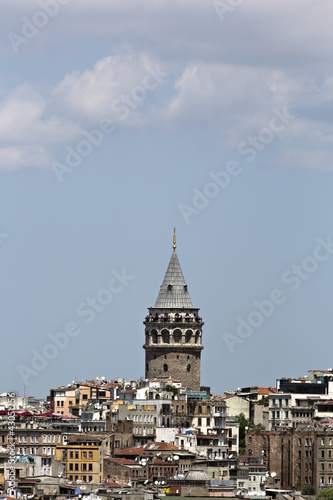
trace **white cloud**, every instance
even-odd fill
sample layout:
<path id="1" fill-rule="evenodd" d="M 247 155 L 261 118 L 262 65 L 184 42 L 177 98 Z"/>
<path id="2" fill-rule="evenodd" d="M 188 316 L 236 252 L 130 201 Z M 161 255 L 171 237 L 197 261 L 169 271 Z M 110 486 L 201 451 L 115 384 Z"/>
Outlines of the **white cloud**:
<path id="1" fill-rule="evenodd" d="M 4 148 L 2 157 L 12 164 L 26 166 L 25 156 L 17 153 L 25 148 L 41 152 L 41 159 L 35 162 L 40 166 L 59 154 L 65 146 L 78 139 L 84 130 L 95 126 L 101 118 L 108 117 L 118 127 L 179 127 L 197 125 L 218 130 L 225 146 L 237 148 L 238 143 L 267 125 L 274 110 L 287 106 L 297 117 L 289 128 L 280 134 L 281 149 L 294 147 L 305 154 L 288 155 L 289 160 L 302 163 L 307 151 L 325 150 L 328 158 L 332 144 L 332 117 L 333 83 L 331 75 L 333 33 L 331 29 L 333 6 L 331 0 L 323 0 L 320 7 L 314 0 L 304 0 L 301 11 L 298 3 L 285 0 L 245 0 L 225 15 L 224 22 L 220 19 L 212 1 L 200 0 L 163 0 L 157 3 L 153 0 L 128 0 L 120 3 L 113 0 L 72 0 L 60 6 L 59 11 L 22 49 L 16 61 L 28 54 L 31 58 L 40 57 L 49 64 L 47 50 L 52 45 L 66 51 L 65 58 L 74 60 L 80 47 L 94 46 L 100 55 L 87 67 L 76 70 L 69 70 L 47 89 L 40 90 L 37 84 L 23 84 L 4 95 L 0 107 L 0 145 Z M 156 68 L 158 64 L 170 72 L 162 103 L 158 92 L 147 91 L 143 100 L 126 102 L 134 88 L 142 86 L 148 68 Z M 30 19 L 41 7 L 41 1 L 19 1 L 6 5 L 0 23 L 7 23 L 1 29 L 20 32 L 23 14 Z M 112 54 L 105 57 L 106 45 L 112 46 Z M 0 168 L 6 168 L 0 156 Z M 122 46 L 124 39 L 128 46 Z"/>
<path id="2" fill-rule="evenodd" d="M 43 147 L 39 146 L 22 146 L 20 147 L 0 147 L 0 168 L 4 170 L 11 171 L 26 167 L 31 168 L 44 168 L 51 164 L 51 158 L 49 154 L 45 151 Z"/>
<path id="3" fill-rule="evenodd" d="M 140 102 L 140 96 L 136 101 L 133 97 L 138 86 L 144 88 L 146 79 L 153 85 L 153 79 L 150 75 L 150 71 L 156 69 L 157 63 L 145 54 L 136 54 L 128 47 L 116 52 L 113 56 L 108 56 L 97 62 L 92 69 L 88 69 L 82 72 L 77 71 L 67 75 L 55 88 L 52 93 L 52 103 L 63 116 L 67 116 L 76 121 L 82 121 L 85 127 L 95 125 L 99 119 L 106 117 L 118 125 L 127 126 L 140 126 L 142 122 L 141 109 L 148 100 L 151 90 L 147 90 L 145 98 Z M 113 110 L 122 104 L 126 105 L 127 101 L 130 112 L 124 120 L 124 114 Z M 162 85 L 157 82 L 156 89 Z"/>
<path id="4" fill-rule="evenodd" d="M 106 118 L 118 127 L 140 127 L 144 125 L 146 109 L 150 107 L 150 94 L 163 86 L 167 74 L 161 70 L 156 61 L 144 54 L 138 55 L 128 49 L 97 61 L 93 68 L 82 72 L 76 71 L 69 74 L 47 94 L 38 91 L 28 84 L 22 84 L 4 96 L 0 106 L 0 143 L 3 147 L 0 157 L 0 168 L 9 169 L 31 166 L 35 163 L 35 167 L 50 167 L 53 156 L 67 145 L 78 139 L 84 131 L 93 127 L 102 119 Z"/>

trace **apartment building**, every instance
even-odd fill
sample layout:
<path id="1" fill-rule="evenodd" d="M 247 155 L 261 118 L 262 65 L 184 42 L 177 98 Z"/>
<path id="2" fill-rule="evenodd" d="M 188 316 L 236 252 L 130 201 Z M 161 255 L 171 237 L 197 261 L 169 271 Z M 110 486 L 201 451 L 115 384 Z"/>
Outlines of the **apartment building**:
<path id="1" fill-rule="evenodd" d="M 57 447 L 56 452 L 56 457 L 65 467 L 65 472 L 68 479 L 72 481 L 77 481 L 99 483 L 104 479 L 103 463 L 104 458 L 113 456 L 114 450 L 114 434 L 106 433 L 94 433 L 90 434 L 82 434 L 69 438 L 67 443 Z"/>

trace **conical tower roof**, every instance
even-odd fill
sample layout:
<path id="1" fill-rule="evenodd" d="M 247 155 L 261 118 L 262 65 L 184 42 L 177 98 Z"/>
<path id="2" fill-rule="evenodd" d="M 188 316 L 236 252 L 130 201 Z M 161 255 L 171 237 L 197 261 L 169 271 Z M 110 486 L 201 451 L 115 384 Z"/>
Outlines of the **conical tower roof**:
<path id="1" fill-rule="evenodd" d="M 193 308 L 192 302 L 188 291 L 180 265 L 176 251 L 176 241 L 174 236 L 173 252 L 162 284 L 161 286 L 158 297 L 154 307 L 169 308 Z"/>

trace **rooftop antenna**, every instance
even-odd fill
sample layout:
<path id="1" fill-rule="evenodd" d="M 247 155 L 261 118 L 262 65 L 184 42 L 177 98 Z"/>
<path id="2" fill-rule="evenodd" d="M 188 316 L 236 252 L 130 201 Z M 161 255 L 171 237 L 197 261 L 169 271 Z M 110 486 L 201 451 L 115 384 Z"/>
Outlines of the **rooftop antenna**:
<path id="1" fill-rule="evenodd" d="M 175 252 L 176 246 L 176 231 L 174 227 L 173 245 L 173 249 Z"/>

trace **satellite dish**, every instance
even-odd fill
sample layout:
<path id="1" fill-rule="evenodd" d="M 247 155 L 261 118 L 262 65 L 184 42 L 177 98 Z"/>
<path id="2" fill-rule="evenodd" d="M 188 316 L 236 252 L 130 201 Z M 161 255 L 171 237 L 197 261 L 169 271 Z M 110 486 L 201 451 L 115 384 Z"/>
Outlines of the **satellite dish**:
<path id="1" fill-rule="evenodd" d="M 272 476 L 274 478 L 276 475 L 275 471 L 274 473 L 273 471 L 271 474 L 271 478 Z"/>
<path id="2" fill-rule="evenodd" d="M 143 483 L 146 484 L 148 483 L 148 479 Z"/>
<path id="3" fill-rule="evenodd" d="M 174 455 L 173 459 L 174 457 L 174 460 L 179 460 L 179 456 L 178 455 Z"/>

